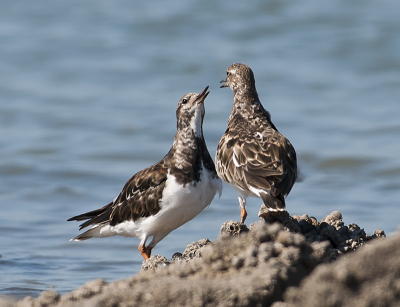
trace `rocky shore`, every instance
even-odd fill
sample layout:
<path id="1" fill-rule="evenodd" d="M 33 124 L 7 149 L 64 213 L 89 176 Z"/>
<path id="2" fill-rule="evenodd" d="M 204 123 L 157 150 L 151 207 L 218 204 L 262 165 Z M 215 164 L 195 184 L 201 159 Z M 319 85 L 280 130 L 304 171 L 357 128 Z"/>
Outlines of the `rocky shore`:
<path id="1" fill-rule="evenodd" d="M 308 215 L 298 216 L 280 215 L 268 216 L 261 208 L 259 213 L 261 220 L 248 226 L 239 222 L 227 221 L 222 225 L 220 237 L 214 242 L 204 239 L 189 244 L 183 253 L 175 253 L 170 260 L 157 255 L 143 262 L 142 271 L 128 279 L 107 283 L 101 279 L 90 281 L 78 289 L 63 295 L 51 290 L 45 291 L 37 298 L 27 297 L 19 301 L 0 296 L 0 306 L 8 307 L 47 306 L 67 307 L 78 306 L 255 306 L 289 307 L 294 306 L 398 306 L 400 302 L 400 234 L 396 234 L 387 239 L 383 230 L 377 230 L 372 236 L 367 236 L 364 230 L 355 224 L 344 225 L 341 214 L 335 211 L 319 221 Z"/>

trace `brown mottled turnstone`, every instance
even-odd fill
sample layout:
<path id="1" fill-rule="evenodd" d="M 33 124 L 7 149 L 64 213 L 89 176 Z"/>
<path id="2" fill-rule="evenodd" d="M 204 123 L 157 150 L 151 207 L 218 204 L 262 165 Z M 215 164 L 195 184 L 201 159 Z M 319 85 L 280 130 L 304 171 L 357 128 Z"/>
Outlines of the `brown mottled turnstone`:
<path id="1" fill-rule="evenodd" d="M 241 222 L 245 221 L 247 215 L 246 208 L 246 197 L 251 196 L 260 197 L 269 211 L 285 211 L 285 196 L 289 194 L 297 177 L 297 171 L 296 152 L 287 138 L 280 134 L 272 122 L 269 112 L 264 109 L 257 94 L 253 72 L 248 66 L 238 63 L 227 67 L 227 78 L 221 81 L 225 83 L 220 87 L 230 87 L 234 93 L 234 103 L 228 122 L 227 129 L 219 142 L 216 154 L 216 169 L 219 176 L 237 191 L 241 210 Z"/>
<path id="2" fill-rule="evenodd" d="M 201 94 L 190 93 L 183 96 L 179 102 L 176 113 L 177 119 L 177 130 L 172 147 L 165 157 L 156 164 L 137 173 L 127 182 L 119 195 L 109 204 L 99 209 L 73 217 L 68 220 L 86 221 L 80 225 L 80 230 L 91 225 L 90 229 L 71 240 L 80 241 L 96 237 L 105 237 L 119 235 L 129 237 L 137 237 L 141 240 L 138 248 L 144 259 L 148 259 L 154 246 L 175 229 L 181 226 L 192 219 L 211 203 L 217 191 L 221 194 L 222 190 L 222 183 L 216 173 L 214 164 L 206 146 L 203 134 L 202 125 L 205 112 L 204 101 L 208 94 L 208 86 Z M 152 241 L 146 246 L 146 242 L 149 237 L 153 237 Z"/>

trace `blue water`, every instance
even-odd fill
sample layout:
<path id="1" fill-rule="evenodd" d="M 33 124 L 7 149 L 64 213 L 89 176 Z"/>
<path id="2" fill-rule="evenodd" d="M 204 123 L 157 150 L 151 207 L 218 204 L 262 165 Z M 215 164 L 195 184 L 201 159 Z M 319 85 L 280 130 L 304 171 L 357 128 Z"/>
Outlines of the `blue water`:
<path id="1" fill-rule="evenodd" d="M 390 234 L 398 228 L 400 188 L 400 22 L 398 1 L 255 1 L 248 3 L 241 1 L 34 1 L 2 1 L 0 8 L 0 251 L 0 293 L 22 297 L 28 295 L 37 296 L 42 290 L 53 288 L 62 293 L 69 291 L 89 280 L 100 277 L 110 281 L 127 277 L 140 270 L 142 259 L 137 249 L 138 239 L 117 237 L 76 242 L 67 241 L 78 234 L 78 223 L 65 221 L 71 216 L 101 207 L 113 199 L 133 174 L 161 159 L 170 148 L 175 132 L 175 108 L 180 98 L 187 92 L 200 92 L 208 84 L 211 92 L 206 101 L 205 136 L 212 157 L 231 111 L 233 93 L 228 89 L 219 89 L 219 81 L 225 77 L 225 70 L 231 63 L 242 62 L 253 68 L 260 98 L 279 130 L 290 139 L 297 151 L 305 181 L 295 185 L 286 202 L 290 214 L 308 214 L 320 219 L 336 209 L 343 213 L 345 224 L 356 222 L 370 234 L 380 227 Z M 187 244 L 203 238 L 216 239 L 221 224 L 227 220 L 238 220 L 240 213 L 235 191 L 225 184 L 223 195 L 191 222 L 172 233 L 152 251 L 170 258 L 174 252 L 183 251 Z M 259 199 L 248 199 L 248 224 L 258 220 Z"/>

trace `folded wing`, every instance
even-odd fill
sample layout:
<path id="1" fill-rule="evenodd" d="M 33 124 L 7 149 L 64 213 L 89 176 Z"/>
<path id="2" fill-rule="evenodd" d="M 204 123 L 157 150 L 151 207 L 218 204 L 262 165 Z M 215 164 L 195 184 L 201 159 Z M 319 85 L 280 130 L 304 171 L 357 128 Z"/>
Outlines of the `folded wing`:
<path id="1" fill-rule="evenodd" d="M 257 137 L 239 138 L 239 136 L 232 135 L 228 133 L 224 135 L 219 144 L 217 154 L 225 153 L 217 158 L 218 171 L 225 181 L 238 186 L 243 189 L 251 192 L 258 191 L 258 193 L 267 193 L 274 197 L 286 196 L 290 191 L 296 179 L 297 174 L 296 165 L 296 153 L 289 141 L 278 132 L 274 131 L 271 133 L 266 133 Z M 263 199 L 265 198 L 260 194 Z"/>
<path id="2" fill-rule="evenodd" d="M 146 217 L 157 214 L 160 209 L 159 199 L 161 199 L 163 189 L 165 185 L 167 177 L 167 168 L 162 161 L 151 167 L 141 171 L 134 175 L 126 184 L 119 195 L 114 201 L 99 209 L 70 218 L 68 221 L 77 220 L 77 221 L 88 220 L 80 225 L 80 230 L 88 226 L 108 223 L 113 226 L 126 220 L 136 221 L 141 217 Z"/>

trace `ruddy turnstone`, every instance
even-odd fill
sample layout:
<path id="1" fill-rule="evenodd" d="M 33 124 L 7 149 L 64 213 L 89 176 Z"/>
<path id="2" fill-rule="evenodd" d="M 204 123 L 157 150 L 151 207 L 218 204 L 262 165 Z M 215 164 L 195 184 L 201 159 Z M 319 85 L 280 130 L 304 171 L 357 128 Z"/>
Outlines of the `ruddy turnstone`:
<path id="1" fill-rule="evenodd" d="M 80 241 L 96 237 L 106 237 L 118 235 L 129 237 L 137 237 L 141 240 L 138 248 L 144 259 L 148 259 L 154 246 L 171 232 L 191 220 L 210 204 L 218 190 L 220 196 L 222 189 L 222 181 L 218 178 L 213 161 L 207 149 L 203 134 L 202 125 L 205 112 L 204 101 L 209 93 L 207 86 L 201 94 L 189 93 L 183 96 L 179 102 L 176 113 L 177 119 L 177 130 L 172 147 L 165 157 L 156 164 L 137 173 L 127 182 L 119 195 L 109 204 L 99 209 L 73 217 L 68 220 L 87 221 L 80 225 L 80 230 L 91 225 L 90 229 L 71 240 Z M 145 247 L 146 241 L 149 237 L 153 237 L 152 241 Z"/>
<path id="2" fill-rule="evenodd" d="M 234 103 L 228 122 L 227 129 L 219 142 L 216 154 L 216 169 L 219 176 L 237 191 L 241 212 L 241 222 L 244 222 L 247 216 L 246 207 L 246 197 L 251 196 L 260 197 L 269 211 L 285 211 L 285 196 L 289 194 L 297 176 L 296 152 L 287 138 L 280 134 L 272 122 L 269 112 L 264 109 L 257 94 L 253 72 L 248 66 L 238 63 L 227 67 L 227 78 L 221 81 L 222 87 L 230 87 L 234 93 Z"/>

